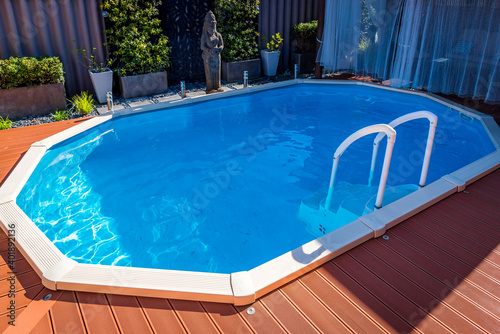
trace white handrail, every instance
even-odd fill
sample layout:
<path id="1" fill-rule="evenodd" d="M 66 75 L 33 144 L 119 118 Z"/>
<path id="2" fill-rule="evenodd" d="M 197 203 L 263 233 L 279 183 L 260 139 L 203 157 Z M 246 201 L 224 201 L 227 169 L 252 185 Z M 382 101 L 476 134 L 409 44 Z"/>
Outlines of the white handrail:
<path id="1" fill-rule="evenodd" d="M 413 112 L 402 116 L 396 119 L 389 123 L 389 127 L 390 126 L 394 128 L 399 125 L 408 121 L 416 119 L 425 118 L 429 120 L 430 124 L 422 169 L 419 184 L 420 188 L 425 186 L 433 143 L 436 128 L 438 119 L 436 115 L 429 111 L 421 111 Z M 372 158 L 370 172 L 368 183 L 371 186 L 372 183 L 379 143 L 383 138 L 385 134 L 381 132 L 377 136 L 374 141 L 373 146 Z"/>
<path id="2" fill-rule="evenodd" d="M 381 179 L 379 185 L 375 206 L 377 208 L 381 208 L 389 167 L 392 154 L 392 150 L 396 136 L 396 131 L 391 126 L 384 124 L 376 124 L 361 129 L 352 134 L 342 142 L 334 153 L 332 170 L 328 193 L 325 203 L 325 209 L 329 210 L 331 206 L 331 202 L 333 193 L 336 174 L 340 157 L 351 144 L 362 137 L 370 134 L 383 132 L 388 138 Z"/>

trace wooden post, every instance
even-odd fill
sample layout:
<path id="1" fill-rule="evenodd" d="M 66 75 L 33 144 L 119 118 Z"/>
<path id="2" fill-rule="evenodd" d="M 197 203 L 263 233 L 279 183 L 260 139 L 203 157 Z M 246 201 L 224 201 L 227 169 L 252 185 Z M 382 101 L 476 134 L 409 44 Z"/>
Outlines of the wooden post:
<path id="1" fill-rule="evenodd" d="M 319 0 L 318 7 L 318 27 L 317 40 L 323 41 L 322 40 L 324 27 L 325 7 L 325 0 Z M 319 63 L 317 62 L 316 61 L 315 68 L 315 78 L 317 79 L 321 79 L 322 77 L 322 69 Z M 320 44 L 318 41 L 316 44 L 316 54 L 318 54 L 319 46 L 320 48 Z"/>

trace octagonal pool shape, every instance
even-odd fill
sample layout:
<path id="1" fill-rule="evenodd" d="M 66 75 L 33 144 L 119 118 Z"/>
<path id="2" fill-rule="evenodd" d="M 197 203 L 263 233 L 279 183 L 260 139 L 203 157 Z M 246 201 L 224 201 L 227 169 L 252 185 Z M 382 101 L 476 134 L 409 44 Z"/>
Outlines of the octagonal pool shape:
<path id="1" fill-rule="evenodd" d="M 147 108 L 136 108 L 97 117 L 33 145 L 0 191 L 0 219 L 6 228 L 14 226 L 18 244 L 47 287 L 52 288 L 226 302 L 245 304 L 370 238 L 382 235 L 385 230 L 481 177 L 499 166 L 499 130 L 493 119 L 430 95 L 365 84 L 294 80 L 289 82 L 157 105 Z M 328 187 L 333 152 L 344 139 L 360 128 L 377 123 L 386 124 L 403 114 L 427 109 L 439 117 L 426 186 L 392 203 L 387 195 L 383 208 L 367 214 L 365 208 L 377 187 L 367 187 L 373 137 L 359 139 L 345 153 L 340 164 L 334 198 L 340 209 L 349 208 L 350 214 L 316 223 L 297 215 L 308 198 Z M 399 125 L 387 182 L 390 188 L 418 184 L 428 128 L 426 119 Z M 380 158 L 375 169 L 375 185 L 383 163 Z"/>

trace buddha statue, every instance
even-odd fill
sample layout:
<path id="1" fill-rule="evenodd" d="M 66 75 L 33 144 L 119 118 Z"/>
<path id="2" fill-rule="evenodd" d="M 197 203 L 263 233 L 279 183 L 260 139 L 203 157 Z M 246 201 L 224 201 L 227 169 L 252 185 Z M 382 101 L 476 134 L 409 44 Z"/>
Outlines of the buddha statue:
<path id="1" fill-rule="evenodd" d="M 205 16 L 201 41 L 202 57 L 204 62 L 204 66 L 206 77 L 206 93 L 209 94 L 223 91 L 220 81 L 221 65 L 221 53 L 224 46 L 221 34 L 216 31 L 216 18 L 212 11 L 209 11 Z"/>

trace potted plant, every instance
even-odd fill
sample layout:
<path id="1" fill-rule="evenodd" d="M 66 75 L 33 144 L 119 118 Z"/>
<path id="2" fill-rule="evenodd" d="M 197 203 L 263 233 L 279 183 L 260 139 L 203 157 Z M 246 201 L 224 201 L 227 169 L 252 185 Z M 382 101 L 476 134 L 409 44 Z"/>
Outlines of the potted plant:
<path id="1" fill-rule="evenodd" d="M 59 109 L 64 109 L 66 106 L 66 99 L 64 85 L 64 75 L 63 66 L 58 57 L 12 57 L 0 61 L 0 117 L 20 118 L 29 116 L 44 115 Z"/>
<path id="2" fill-rule="evenodd" d="M 105 62 L 101 62 L 97 61 L 96 56 L 97 47 L 93 47 L 89 54 L 86 49 L 76 48 L 74 51 L 80 58 L 89 72 L 89 73 L 97 99 L 101 103 L 106 103 L 107 99 L 107 92 L 112 91 L 113 81 L 113 72 L 110 68 L 112 61 L 106 58 Z M 107 44 L 102 44 L 105 46 Z"/>
<path id="3" fill-rule="evenodd" d="M 121 93 L 124 99 L 163 93 L 168 91 L 168 85 L 166 69 L 169 65 L 169 57 L 170 47 L 167 46 L 168 38 L 162 34 L 160 23 L 158 7 L 162 2 L 158 0 L 145 1 L 133 0 L 105 0 L 102 5 L 102 9 L 108 13 L 109 27 L 105 30 L 112 57 L 115 63 L 114 68 L 119 77 Z"/>
<path id="4" fill-rule="evenodd" d="M 293 26 L 290 33 L 292 51 L 291 56 L 292 64 L 298 64 L 299 72 L 312 73 L 315 67 L 316 53 L 316 41 L 318 25 L 318 21 L 316 20 L 305 23 L 299 23 Z"/>
<path id="5" fill-rule="evenodd" d="M 271 36 L 271 41 L 266 43 L 267 49 L 261 51 L 261 56 L 263 64 L 264 74 L 267 76 L 272 76 L 276 75 L 279 59 L 280 53 L 280 49 L 283 44 L 283 40 L 279 32 Z M 268 41 L 264 37 L 264 42 Z"/>
<path id="6" fill-rule="evenodd" d="M 259 9 L 258 10 L 259 0 L 247 0 L 243 1 L 235 0 L 215 0 L 215 13 L 218 23 L 218 30 L 223 37 L 225 47 L 221 54 L 222 62 L 222 79 L 226 82 L 232 82 L 242 80 L 244 71 L 248 71 L 248 79 L 260 78 L 260 60 L 258 56 L 258 40 L 259 34 L 257 28 Z"/>

